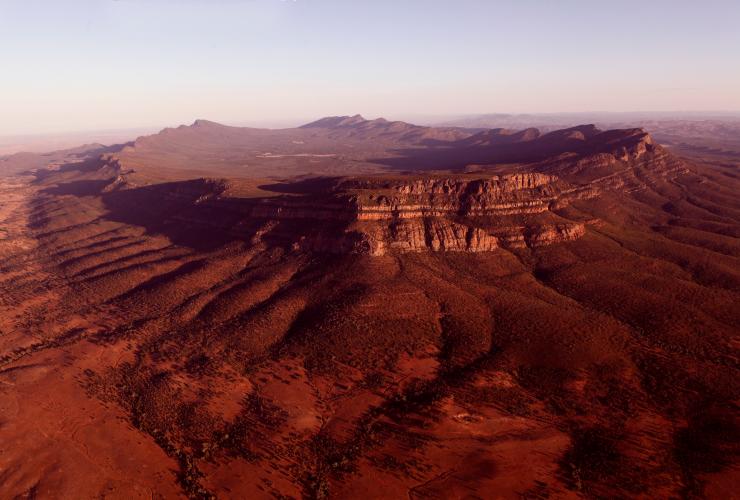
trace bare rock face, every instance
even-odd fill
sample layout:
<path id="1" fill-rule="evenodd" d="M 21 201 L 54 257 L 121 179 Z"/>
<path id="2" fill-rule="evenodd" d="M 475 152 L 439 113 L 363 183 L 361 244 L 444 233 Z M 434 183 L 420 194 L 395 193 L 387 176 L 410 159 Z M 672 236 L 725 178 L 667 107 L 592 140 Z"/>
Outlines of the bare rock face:
<path id="1" fill-rule="evenodd" d="M 375 224 L 375 228 L 370 227 L 367 233 L 370 245 L 368 253 L 372 255 L 381 255 L 394 251 L 403 253 L 407 252 L 444 251 L 471 252 L 479 252 L 495 250 L 498 246 L 498 239 L 483 229 L 469 226 L 443 218 L 417 218 L 415 219 L 404 219 L 387 226 Z"/>
<path id="2" fill-rule="evenodd" d="M 582 197 L 585 191 L 560 182 L 556 176 L 537 173 L 517 173 L 484 177 L 429 177 L 417 179 L 378 179 L 366 178 L 342 180 L 328 193 L 316 198 L 263 200 L 248 209 L 249 217 L 289 221 L 308 219 L 328 221 L 328 227 L 301 236 L 292 246 L 297 249 L 336 253 L 353 253 L 375 255 L 415 252 L 488 252 L 501 247 L 512 248 L 537 247 L 575 239 L 583 235 L 586 229 L 583 225 L 564 222 L 550 223 L 541 218 L 554 207 L 566 206 L 571 199 Z M 524 216 L 537 218 L 525 224 L 517 219 Z M 281 229 L 278 223 L 274 228 L 277 234 Z"/>
<path id="3" fill-rule="evenodd" d="M 302 238 L 296 249 L 337 253 L 351 253 L 378 256 L 395 253 L 448 252 L 466 252 L 473 253 L 494 251 L 499 248 L 515 249 L 520 248 L 535 248 L 578 239 L 585 234 L 585 225 L 580 223 L 563 223 L 526 226 L 478 227 L 437 217 L 431 218 L 402 219 L 389 224 L 379 222 L 361 223 L 339 234 L 321 233 L 317 235 Z"/>
<path id="4" fill-rule="evenodd" d="M 654 151 L 656 147 L 651 136 L 643 129 L 639 129 L 608 131 L 600 134 L 600 138 L 608 149 L 612 149 L 612 153 L 617 160 L 624 161 L 635 160 L 641 158 L 645 153 Z"/>
<path id="5" fill-rule="evenodd" d="M 341 187 L 356 194 L 358 202 L 358 220 L 377 220 L 395 218 L 411 218 L 428 215 L 434 216 L 457 215 L 463 216 L 486 215 L 499 215 L 542 212 L 547 210 L 549 204 L 564 187 L 556 184 L 557 177 L 538 173 L 523 173 L 483 178 L 432 178 L 398 181 L 376 181 L 370 180 L 345 182 Z"/>
<path id="6" fill-rule="evenodd" d="M 515 173 L 482 177 L 466 175 L 416 178 L 343 178 L 327 188 L 300 196 L 241 199 L 228 197 L 228 182 L 217 180 L 190 181 L 173 187 L 143 188 L 152 198 L 152 203 L 163 203 L 167 208 L 163 219 L 182 226 L 208 227 L 246 240 L 256 245 L 276 245 L 294 250 L 343 254 L 366 254 L 376 256 L 392 253 L 427 252 L 487 252 L 502 248 L 532 248 L 576 239 L 584 234 L 584 225 L 571 223 L 552 212 L 569 204 L 572 200 L 594 195 L 594 190 L 566 184 L 553 175 L 537 173 Z"/>

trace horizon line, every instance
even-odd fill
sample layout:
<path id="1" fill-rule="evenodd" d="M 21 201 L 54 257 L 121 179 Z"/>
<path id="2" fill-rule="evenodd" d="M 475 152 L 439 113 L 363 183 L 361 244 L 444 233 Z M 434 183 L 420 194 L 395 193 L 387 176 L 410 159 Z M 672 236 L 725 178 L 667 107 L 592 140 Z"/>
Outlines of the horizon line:
<path id="1" fill-rule="evenodd" d="M 94 133 L 98 134 L 130 132 L 157 129 L 161 130 L 186 125 L 192 125 L 195 121 L 202 120 L 236 127 L 271 128 L 279 129 L 281 127 L 269 126 L 257 126 L 258 122 L 273 123 L 282 122 L 286 123 L 292 122 L 299 126 L 322 118 L 343 116 L 350 117 L 359 115 L 366 119 L 372 119 L 385 118 L 393 115 L 379 115 L 375 118 L 367 118 L 361 113 L 349 113 L 347 114 L 329 114 L 311 118 L 307 117 L 299 118 L 271 119 L 267 118 L 247 120 L 222 120 L 202 117 L 194 118 L 188 123 L 183 122 L 166 124 L 162 123 L 145 125 L 95 128 L 85 128 L 39 132 L 0 133 L 0 138 L 8 139 L 12 138 L 57 137 Z M 436 119 L 447 120 L 492 116 L 508 116 L 513 117 L 522 116 L 543 117 L 572 116 L 593 114 L 616 115 L 681 115 L 730 116 L 740 118 L 740 110 L 677 110 L 673 111 L 641 110 L 620 111 L 608 110 L 537 112 L 520 112 L 490 111 L 474 113 L 428 114 L 406 114 L 409 118 L 401 118 L 391 121 L 404 121 L 418 119 Z M 294 128 L 289 126 L 283 128 Z"/>

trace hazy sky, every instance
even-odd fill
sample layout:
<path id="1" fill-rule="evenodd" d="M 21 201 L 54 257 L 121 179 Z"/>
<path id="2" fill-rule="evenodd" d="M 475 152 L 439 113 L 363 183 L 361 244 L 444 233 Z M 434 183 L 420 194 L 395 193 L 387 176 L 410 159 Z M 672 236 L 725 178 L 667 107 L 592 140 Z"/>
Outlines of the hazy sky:
<path id="1" fill-rule="evenodd" d="M 611 110 L 740 110 L 740 0 L 681 0 L 185 0 L 0 0 L 0 134 L 12 134 L 179 124 L 201 117 L 229 123 L 289 123 L 331 114 L 355 114 L 401 118 L 414 116 L 498 112 L 545 112 Z"/>

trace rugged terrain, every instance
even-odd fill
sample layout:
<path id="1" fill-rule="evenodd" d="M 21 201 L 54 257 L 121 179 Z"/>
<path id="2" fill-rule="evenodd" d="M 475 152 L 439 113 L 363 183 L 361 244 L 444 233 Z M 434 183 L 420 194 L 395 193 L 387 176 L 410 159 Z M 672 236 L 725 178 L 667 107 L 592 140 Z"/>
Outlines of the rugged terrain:
<path id="1" fill-rule="evenodd" d="M 0 485 L 3 497 L 380 498 L 733 498 L 738 480 L 738 333 L 740 322 L 740 171 L 736 157 L 675 155 L 640 128 L 602 131 L 589 125 L 548 132 L 425 127 L 357 117 L 330 117 L 297 129 L 269 130 L 228 127 L 203 120 L 115 147 L 90 146 L 48 155 L 13 156 L 0 160 Z"/>

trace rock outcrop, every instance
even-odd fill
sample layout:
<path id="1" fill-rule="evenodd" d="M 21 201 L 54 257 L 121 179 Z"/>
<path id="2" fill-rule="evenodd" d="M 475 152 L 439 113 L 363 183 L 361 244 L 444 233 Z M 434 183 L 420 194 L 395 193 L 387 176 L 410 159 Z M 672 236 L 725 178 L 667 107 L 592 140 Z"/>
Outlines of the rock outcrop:
<path id="1" fill-rule="evenodd" d="M 572 199 L 593 195 L 583 189 L 561 182 L 556 176 L 537 173 L 514 173 L 505 175 L 473 176 L 465 175 L 437 177 L 353 178 L 341 179 L 319 191 L 297 196 L 285 196 L 256 199 L 235 198 L 228 196 L 228 181 L 214 180 L 191 181 L 173 186 L 141 188 L 169 207 L 170 219 L 175 218 L 178 224 L 215 227 L 256 244 L 275 244 L 296 250 L 377 255 L 412 252 L 485 252 L 503 248 L 537 247 L 578 238 L 584 234 L 584 226 L 561 219 L 551 210 L 567 205 Z"/>
<path id="2" fill-rule="evenodd" d="M 417 219 L 403 219 L 391 224 L 384 224 L 377 222 L 356 224 L 336 232 L 323 231 L 302 237 L 293 244 L 293 249 L 334 253 L 350 253 L 377 256 L 395 253 L 442 252 L 468 252 L 473 253 L 493 251 L 499 248 L 514 249 L 535 248 L 577 239 L 585 234 L 585 225 L 580 223 L 561 223 L 526 226 L 477 227 L 461 222 L 457 222 L 442 218 L 421 218 Z"/>

